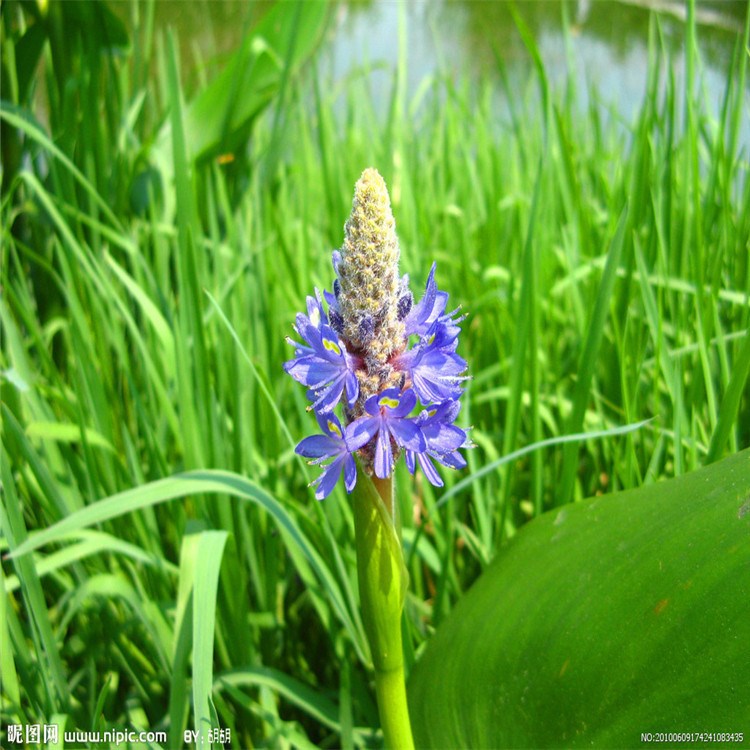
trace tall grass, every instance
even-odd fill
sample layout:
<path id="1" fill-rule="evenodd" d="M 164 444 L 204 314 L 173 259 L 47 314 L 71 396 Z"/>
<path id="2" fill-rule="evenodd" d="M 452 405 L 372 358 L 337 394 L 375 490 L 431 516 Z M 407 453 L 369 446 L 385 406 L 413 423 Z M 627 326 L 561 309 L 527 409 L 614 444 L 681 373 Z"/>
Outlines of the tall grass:
<path id="1" fill-rule="evenodd" d="M 718 119 L 702 102 L 693 25 L 688 27 L 686 83 L 678 90 L 657 20 L 652 21 L 648 88 L 636 120 L 623 126 L 593 98 L 585 112 L 575 91 L 552 91 L 539 57 L 521 90 L 437 75 L 411 100 L 402 84 L 409 58 L 403 53 L 394 70 L 391 102 L 373 101 L 365 72 L 335 89 L 316 72 L 286 80 L 282 103 L 259 116 L 239 168 L 218 162 L 193 163 L 184 139 L 184 99 L 175 40 L 156 35 L 156 81 L 148 79 L 151 24 L 106 88 L 120 120 L 91 116 L 75 144 L 57 142 L 27 112 L 2 104 L 3 121 L 25 137 L 32 158 L 12 179 L 2 198 L 2 552 L 105 497 L 107 514 L 86 516 L 59 542 L 2 562 L 2 724 L 64 722 L 68 729 L 127 727 L 168 730 L 174 747 L 185 729 L 206 721 L 231 730 L 233 746 L 358 746 L 375 744 L 377 723 L 357 602 L 351 511 L 343 490 L 318 504 L 306 486 L 314 474 L 292 453 L 295 442 L 314 428 L 300 389 L 281 375 L 292 321 L 311 289 L 331 286 L 330 249 L 339 246 L 355 180 L 368 164 L 383 172 L 391 192 L 405 271 L 418 295 L 432 260 L 437 260 L 439 284 L 469 313 L 461 346 L 473 374 L 462 417 L 476 443 L 467 472 L 446 476 L 445 491 L 398 470 L 411 582 L 406 621 L 411 659 L 501 545 L 531 518 L 560 503 L 684 473 L 750 443 L 750 262 L 748 153 L 738 147 L 741 120 L 748 117 L 746 83 L 748 24 L 727 72 L 727 87 Z M 125 174 L 138 180 L 163 118 L 170 122 L 172 179 L 136 210 Z M 472 478 L 482 467 L 530 443 L 645 420 L 650 424 L 628 435 L 551 446 Z M 184 471 L 221 469 L 183 490 L 141 487 Z M 162 91 L 158 112 L 143 113 L 144 93 Z"/>

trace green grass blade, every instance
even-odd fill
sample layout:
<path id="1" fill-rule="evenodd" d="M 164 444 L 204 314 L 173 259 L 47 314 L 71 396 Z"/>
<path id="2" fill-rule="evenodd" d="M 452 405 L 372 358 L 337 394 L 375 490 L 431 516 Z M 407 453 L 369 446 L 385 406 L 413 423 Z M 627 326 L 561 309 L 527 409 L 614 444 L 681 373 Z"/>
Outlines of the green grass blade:
<path id="1" fill-rule="evenodd" d="M 7 611 L 11 604 L 8 594 L 8 583 L 1 565 L 0 567 L 0 691 L 4 703 L 6 695 L 11 705 L 10 711 L 20 710 L 21 703 L 18 676 L 16 670 L 11 645 L 9 629 L 9 615 Z"/>
<path id="2" fill-rule="evenodd" d="M 174 621 L 172 652 L 172 666 L 170 683 L 169 706 L 170 745 L 178 745 L 184 737 L 183 732 L 186 727 L 189 713 L 188 692 L 188 665 L 192 643 L 192 608 L 197 544 L 200 537 L 200 533 L 191 533 L 189 528 L 181 542 L 178 591 Z"/>
<path id="3" fill-rule="evenodd" d="M 219 690 L 224 686 L 241 687 L 245 686 L 252 687 L 264 686 L 269 688 L 316 720 L 338 733 L 341 729 L 338 718 L 338 709 L 329 699 L 298 680 L 288 676 L 276 669 L 264 667 L 240 669 L 218 675 L 215 680 L 214 689 Z"/>
<path id="4" fill-rule="evenodd" d="M 70 697 L 68 683 L 58 645 L 53 632 L 41 582 L 31 559 L 18 559 L 13 562 L 22 590 L 27 612 L 33 624 L 32 635 L 38 660 L 48 671 L 49 679 L 44 681 L 44 687 L 47 692 L 47 703 L 46 710 L 50 714 L 55 710 L 67 707 Z M 0 475 L 3 487 L 3 502 L 0 506 L 0 526 L 11 547 L 15 546 L 17 540 L 24 540 L 27 533 L 18 496 L 15 489 L 15 482 L 10 473 L 10 463 L 4 447 L 0 455 Z M 5 592 L 0 592 L 5 599 Z"/>
<path id="5" fill-rule="evenodd" d="M 28 423 L 25 430 L 27 437 L 66 443 L 79 443 L 84 439 L 89 445 L 102 448 L 115 454 L 114 446 L 102 435 L 92 428 L 86 428 L 82 431 L 78 425 L 59 422 L 33 421 Z"/>
<path id="6" fill-rule="evenodd" d="M 104 553 L 112 553 L 124 556 L 140 563 L 158 568 L 176 576 L 175 566 L 167 560 L 146 552 L 140 547 L 107 533 L 91 530 L 85 530 L 65 535 L 62 541 L 73 541 L 74 543 L 45 557 L 36 558 L 33 563 L 40 578 L 65 568 L 82 559 Z M 10 575 L 5 580 L 5 592 L 18 590 L 20 583 L 16 575 Z"/>
<path id="7" fill-rule="evenodd" d="M 538 330 L 538 306 L 536 290 L 537 278 L 534 239 L 542 187 L 543 169 L 544 160 L 540 158 L 537 168 L 531 206 L 524 243 L 521 288 L 516 318 L 519 322 L 515 335 L 513 347 L 511 378 L 509 383 L 510 395 L 506 416 L 503 443 L 503 453 L 509 454 L 517 444 L 524 390 L 523 385 L 526 372 L 526 362 L 528 356 L 531 383 L 535 386 L 537 367 L 537 352 L 534 347 Z M 501 519 L 494 535 L 498 540 L 505 531 L 504 521 L 509 511 L 513 474 L 512 470 L 506 472 L 504 486 L 504 500 L 501 513 Z M 483 541 L 486 548 L 490 547 L 492 541 L 486 532 Z M 536 423 L 536 409 L 531 419 Z M 536 407 L 536 396 L 532 405 Z"/>
<path id="8" fill-rule="evenodd" d="M 212 702 L 214 638 L 216 611 L 216 597 L 222 556 L 228 533 L 224 531 L 206 531 L 200 535 L 197 546 L 193 596 L 193 648 L 192 653 L 194 726 L 201 743 L 204 744 L 208 741 L 210 729 L 218 726 Z"/>
<path id="9" fill-rule="evenodd" d="M 614 235 L 609 247 L 606 262 L 577 370 L 578 377 L 573 399 L 573 410 L 566 424 L 568 433 L 579 432 L 590 396 L 591 386 L 596 368 L 597 358 L 604 333 L 610 303 L 617 275 L 617 271 L 625 242 L 625 237 L 628 224 L 628 212 L 626 206 L 620 215 Z M 559 488 L 556 494 L 556 504 L 566 504 L 572 500 L 578 465 L 578 442 L 566 443 L 563 453 L 563 465 Z"/>

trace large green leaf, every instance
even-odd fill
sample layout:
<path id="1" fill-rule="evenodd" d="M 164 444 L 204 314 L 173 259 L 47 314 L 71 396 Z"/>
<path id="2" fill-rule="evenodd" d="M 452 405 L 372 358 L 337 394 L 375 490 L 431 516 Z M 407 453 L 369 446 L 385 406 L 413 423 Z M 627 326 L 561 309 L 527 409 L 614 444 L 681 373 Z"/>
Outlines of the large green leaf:
<path id="1" fill-rule="evenodd" d="M 701 470 L 676 479 L 555 509 L 527 525 L 503 550 L 438 631 L 410 675 L 409 695 L 416 745 L 423 748 L 572 747 L 633 747 L 641 745 L 641 732 L 744 732 L 744 743 L 750 740 L 750 451 L 745 451 Z"/>

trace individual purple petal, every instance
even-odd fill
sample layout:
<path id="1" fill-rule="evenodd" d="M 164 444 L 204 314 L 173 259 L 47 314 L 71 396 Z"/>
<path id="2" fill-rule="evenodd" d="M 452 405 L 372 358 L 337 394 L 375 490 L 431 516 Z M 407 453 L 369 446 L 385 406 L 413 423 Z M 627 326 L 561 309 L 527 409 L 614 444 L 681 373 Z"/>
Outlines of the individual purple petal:
<path id="1" fill-rule="evenodd" d="M 332 411 L 338 403 L 344 390 L 344 378 L 340 377 L 326 386 L 314 392 L 315 398 L 307 410 L 313 410 L 319 413 L 327 413 Z"/>
<path id="2" fill-rule="evenodd" d="M 327 458 L 336 452 L 338 447 L 336 440 L 326 435 L 314 435 L 303 439 L 295 448 L 296 453 L 305 457 L 312 458 Z"/>
<path id="3" fill-rule="evenodd" d="M 365 401 L 364 408 L 367 413 L 375 417 L 379 416 L 381 407 L 378 400 L 382 397 L 387 397 L 389 391 L 384 391 L 383 393 L 374 395 L 370 397 Z M 394 398 L 394 405 L 398 405 L 398 400 Z M 388 390 L 398 392 L 397 389 L 390 389 Z"/>
<path id="4" fill-rule="evenodd" d="M 420 333 L 420 329 L 427 330 L 427 322 L 433 315 L 436 300 L 437 288 L 434 279 L 437 264 L 433 262 L 427 281 L 424 295 L 418 304 L 414 306 L 404 320 L 406 335 L 410 335 Z"/>
<path id="5" fill-rule="evenodd" d="M 443 320 L 437 320 L 433 322 L 420 343 L 425 346 L 431 349 L 445 351 L 455 351 L 458 343 L 457 339 L 460 332 L 458 326 L 448 327 Z"/>
<path id="6" fill-rule="evenodd" d="M 461 359 L 457 360 L 444 353 L 435 352 L 427 354 L 418 360 L 410 372 L 415 390 L 423 402 L 438 401 L 456 398 L 463 392 L 459 384 L 466 378 L 459 375 L 467 368 Z"/>
<path id="7" fill-rule="evenodd" d="M 309 323 L 317 328 L 323 324 L 327 324 L 327 318 L 322 306 L 322 303 L 319 291 L 316 288 L 315 293 L 315 298 L 308 296 L 306 299 Z"/>
<path id="8" fill-rule="evenodd" d="M 308 317 L 301 313 L 298 313 L 295 320 L 294 329 L 307 343 L 307 348 L 300 344 L 296 345 L 300 347 L 310 349 L 314 346 L 313 342 L 318 340 L 319 336 L 319 325 L 314 325 Z"/>
<path id="9" fill-rule="evenodd" d="M 336 363 L 328 362 L 316 354 L 302 356 L 295 360 L 291 360 L 284 364 L 285 371 L 300 382 L 315 389 L 329 382 L 339 374 L 340 367 Z"/>
<path id="10" fill-rule="evenodd" d="M 466 442 L 466 435 L 465 431 L 454 425 L 449 425 L 440 425 L 438 429 L 424 432 L 429 449 L 440 454 L 445 454 L 450 453 L 464 446 Z"/>
<path id="11" fill-rule="evenodd" d="M 352 455 L 351 454 L 345 458 L 344 467 L 344 472 L 345 486 L 347 493 L 351 493 L 356 483 L 357 477 L 356 464 Z"/>
<path id="12" fill-rule="evenodd" d="M 407 450 L 405 453 L 405 462 L 409 473 L 413 475 L 415 470 L 415 466 L 416 452 Z"/>
<path id="13" fill-rule="evenodd" d="M 447 454 L 455 451 L 463 447 L 468 447 L 468 440 L 466 431 L 458 427 L 453 423 L 460 410 L 460 402 L 456 400 L 429 407 L 418 415 L 417 421 L 426 441 L 426 450 L 438 454 Z"/>
<path id="14" fill-rule="evenodd" d="M 409 388 L 401 392 L 396 388 L 392 388 L 381 392 L 378 402 L 380 406 L 386 408 L 388 416 L 394 418 L 406 417 L 413 409 L 417 402 L 417 397 L 413 390 Z"/>
<path id="15" fill-rule="evenodd" d="M 388 426 L 389 431 L 399 445 L 406 448 L 419 451 L 426 449 L 426 440 L 418 424 L 412 419 L 389 419 Z"/>
<path id="16" fill-rule="evenodd" d="M 424 426 L 427 430 L 430 425 L 452 424 L 455 421 L 461 408 L 461 402 L 458 400 L 451 400 L 446 402 L 429 405 L 419 414 L 419 419 L 424 421 Z"/>
<path id="17" fill-rule="evenodd" d="M 346 440 L 349 448 L 352 452 L 361 448 L 369 442 L 377 433 L 380 427 L 380 420 L 378 416 L 372 417 L 361 417 L 355 420 L 346 427 Z"/>
<path id="18" fill-rule="evenodd" d="M 339 480 L 344 463 L 344 457 L 340 456 L 325 468 L 323 472 L 312 484 L 313 486 L 318 485 L 315 493 L 316 499 L 322 500 L 330 494 Z"/>
<path id="19" fill-rule="evenodd" d="M 407 467 L 412 476 L 415 472 L 415 461 L 419 462 L 420 467 L 430 483 L 434 486 L 441 487 L 445 484 L 430 460 L 429 455 L 425 452 L 420 453 L 413 451 L 407 451 L 405 457 Z"/>
<path id="20" fill-rule="evenodd" d="M 382 479 L 391 476 L 393 465 L 393 455 L 390 440 L 390 435 L 388 430 L 382 426 L 378 433 L 376 444 L 374 467 L 376 476 Z"/>
<path id="21" fill-rule="evenodd" d="M 345 387 L 347 394 L 347 403 L 350 408 L 354 405 L 359 394 L 359 381 L 355 373 L 348 367 L 345 378 Z"/>
<path id="22" fill-rule="evenodd" d="M 430 459 L 426 453 L 421 453 L 416 455 L 420 466 L 420 467 L 428 480 L 433 486 L 440 487 L 444 486 L 444 482 L 438 473 Z"/>
<path id="23" fill-rule="evenodd" d="M 466 459 L 461 454 L 456 451 L 435 456 L 436 460 L 438 460 L 444 465 L 455 470 L 461 469 L 467 466 Z M 468 448 L 472 446 L 464 446 Z"/>

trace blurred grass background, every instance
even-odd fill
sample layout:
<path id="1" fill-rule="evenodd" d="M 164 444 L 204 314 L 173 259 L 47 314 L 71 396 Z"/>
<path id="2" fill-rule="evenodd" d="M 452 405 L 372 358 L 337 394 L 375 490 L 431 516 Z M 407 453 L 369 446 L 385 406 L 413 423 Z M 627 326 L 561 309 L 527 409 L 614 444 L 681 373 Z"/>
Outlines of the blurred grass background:
<path id="1" fill-rule="evenodd" d="M 597 91 L 579 92 L 571 69 L 566 87 L 554 87 L 523 15 L 516 15 L 517 33 L 528 51 L 528 76 L 521 87 L 498 70 L 505 86 L 444 72 L 425 79 L 414 94 L 406 86 L 410 57 L 402 34 L 385 101 L 372 95 L 369 64 L 333 87 L 316 54 L 333 20 L 325 3 L 277 3 L 215 73 L 187 86 L 180 59 L 185 41 L 154 26 L 154 3 L 128 3 L 132 32 L 103 3 L 3 4 L 2 341 L 2 551 L 99 499 L 191 469 L 222 469 L 243 476 L 290 519 L 312 553 L 306 555 L 266 510 L 211 491 L 131 513 L 126 495 L 121 516 L 26 558 L 3 559 L 2 724 L 64 721 L 69 729 L 128 727 L 170 730 L 173 741 L 192 720 L 191 629 L 215 624 L 215 641 L 202 652 L 213 670 L 212 722 L 232 731 L 233 746 L 377 746 L 377 722 L 357 604 L 351 512 L 342 489 L 320 505 L 306 486 L 315 474 L 292 454 L 295 442 L 316 429 L 300 388 L 281 373 L 292 321 L 313 288 L 331 288 L 330 252 L 341 243 L 354 183 L 366 166 L 378 167 L 390 188 L 403 262 L 418 299 L 432 260 L 438 261 L 438 284 L 469 314 L 460 346 L 473 374 L 460 420 L 473 428 L 468 471 L 447 475 L 443 491 L 399 469 L 398 479 L 411 584 L 405 622 L 410 660 L 503 543 L 529 519 L 559 504 L 684 473 L 750 444 L 750 189 L 747 148 L 739 138 L 747 113 L 748 16 L 734 46 L 718 115 L 705 104 L 692 5 L 685 26 L 685 77 L 676 83 L 660 19 L 651 17 L 647 91 L 632 122 L 601 106 Z M 477 476 L 480 469 L 533 442 L 645 420 L 650 424 L 628 435 L 550 446 Z M 198 578 L 200 569 L 217 572 L 218 594 Z"/>

